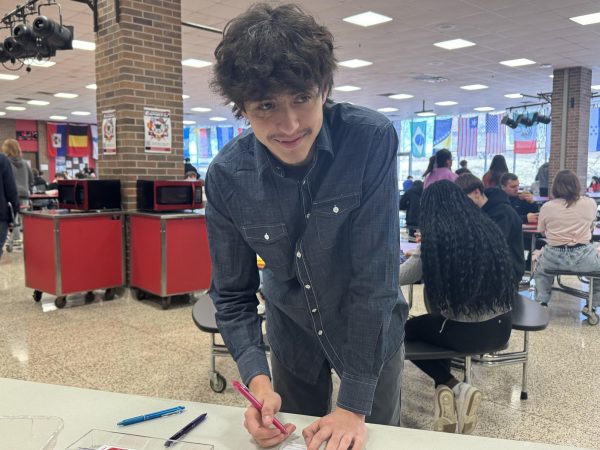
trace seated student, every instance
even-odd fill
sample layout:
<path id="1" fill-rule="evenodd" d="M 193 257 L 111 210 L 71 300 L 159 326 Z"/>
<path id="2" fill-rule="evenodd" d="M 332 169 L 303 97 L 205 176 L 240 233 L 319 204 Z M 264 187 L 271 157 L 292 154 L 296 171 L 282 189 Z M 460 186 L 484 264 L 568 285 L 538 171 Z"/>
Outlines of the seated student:
<path id="1" fill-rule="evenodd" d="M 554 198 L 543 205 L 540 212 L 538 227 L 538 231 L 544 233 L 549 244 L 543 248 L 534 276 L 536 284 L 536 300 L 546 306 L 550 300 L 554 276 L 546 274 L 545 270 L 565 270 L 586 272 L 600 271 L 600 257 L 595 246 L 591 243 L 593 222 L 595 221 L 597 205 L 593 199 L 581 195 L 581 185 L 576 174 L 569 170 L 562 170 L 557 173 L 552 184 L 552 194 Z M 594 283 L 593 298 L 593 307 L 600 305 L 600 283 Z"/>
<path id="2" fill-rule="evenodd" d="M 519 193 L 519 180 L 516 174 L 510 173 L 504 173 L 500 179 L 500 187 L 508 196 L 511 205 L 520 217 L 523 224 L 537 223 L 539 207 L 534 201 L 533 195 L 531 192 L 525 191 Z"/>
<path id="3" fill-rule="evenodd" d="M 185 177 L 184 180 L 187 181 L 197 181 L 198 179 L 198 173 L 194 171 L 189 171 L 185 173 Z"/>
<path id="4" fill-rule="evenodd" d="M 596 176 L 593 176 L 589 187 L 588 187 L 587 191 L 590 192 L 594 193 L 600 191 L 600 178 Z"/>
<path id="5" fill-rule="evenodd" d="M 502 232 L 509 247 L 514 272 L 515 282 L 519 282 L 523 276 L 525 271 L 524 250 L 524 244 L 521 220 L 518 215 L 509 203 L 509 199 L 505 192 L 497 188 L 492 188 L 484 189 L 483 182 L 478 178 L 471 174 L 463 174 L 457 179 L 456 183 L 471 200 L 491 219 L 496 223 Z"/>
<path id="6" fill-rule="evenodd" d="M 55 179 L 47 186 L 47 190 L 54 190 L 58 189 L 58 181 L 61 180 L 66 180 L 67 178 L 66 173 L 64 172 L 57 172 L 55 176 Z"/>
<path id="7" fill-rule="evenodd" d="M 502 347 L 508 340 L 511 333 L 511 303 L 514 293 L 513 273 L 507 245 L 498 227 L 475 206 L 456 184 L 446 180 L 435 183 L 423 192 L 421 207 L 421 258 L 426 299 L 431 313 L 408 319 L 405 328 L 405 341 L 421 340 L 458 351 L 469 352 Z M 436 382 L 434 430 L 470 434 L 477 423 L 477 412 L 482 395 L 478 389 L 464 382 L 460 382 L 450 373 L 450 360 L 412 361 Z"/>
<path id="8" fill-rule="evenodd" d="M 424 189 L 427 189 L 432 183 L 443 180 L 455 181 L 458 177 L 450 168 L 452 165 L 452 154 L 446 149 L 439 149 L 434 156 L 434 168 L 428 167 L 427 172 L 426 170 L 427 175 L 424 182 Z M 430 164 L 431 166 L 431 159 Z"/>
<path id="9" fill-rule="evenodd" d="M 404 192 L 400 200 L 399 209 L 406 212 L 406 224 L 409 231 L 409 236 L 413 236 L 419 227 L 420 203 L 421 196 L 423 192 L 423 182 L 417 179 L 408 190 Z"/>

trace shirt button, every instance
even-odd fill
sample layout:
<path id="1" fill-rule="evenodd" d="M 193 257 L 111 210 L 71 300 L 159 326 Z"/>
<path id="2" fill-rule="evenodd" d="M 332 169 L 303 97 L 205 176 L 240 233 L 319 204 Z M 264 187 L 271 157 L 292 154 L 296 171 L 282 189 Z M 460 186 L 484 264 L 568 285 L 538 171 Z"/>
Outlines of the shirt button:
<path id="1" fill-rule="evenodd" d="M 302 183 L 304 186 L 306 184 L 306 180 L 303 180 Z"/>
<path id="2" fill-rule="evenodd" d="M 310 215 L 310 213 L 307 213 L 306 215 L 306 219 L 309 219 Z"/>
<path id="3" fill-rule="evenodd" d="M 300 251 L 299 250 L 296 254 L 297 258 L 301 258 L 302 255 Z"/>
<path id="4" fill-rule="evenodd" d="M 306 288 L 304 289 L 310 290 L 311 288 L 312 287 L 308 284 L 307 283 L 304 287 Z"/>
<path id="5" fill-rule="evenodd" d="M 265 240 L 269 240 L 270 238 L 271 237 L 267 234 L 265 234 L 264 237 Z"/>
<path id="6" fill-rule="evenodd" d="M 315 308 L 311 310 L 312 313 L 316 313 L 317 312 L 317 308 Z"/>
<path id="7" fill-rule="evenodd" d="M 339 213 L 339 208 L 336 206 L 333 207 L 333 211 L 335 214 Z"/>
<path id="8" fill-rule="evenodd" d="M 320 330 L 316 333 L 320 336 L 324 333 L 322 332 L 324 331 Z"/>

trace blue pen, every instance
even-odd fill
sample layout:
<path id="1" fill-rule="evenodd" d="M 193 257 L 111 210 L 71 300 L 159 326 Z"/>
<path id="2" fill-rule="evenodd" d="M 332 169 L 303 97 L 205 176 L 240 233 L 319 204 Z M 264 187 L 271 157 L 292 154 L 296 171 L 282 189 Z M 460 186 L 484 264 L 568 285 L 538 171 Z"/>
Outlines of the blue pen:
<path id="1" fill-rule="evenodd" d="M 126 426 L 141 422 L 150 420 L 170 415 L 182 413 L 186 408 L 183 406 L 178 406 L 173 408 L 172 408 L 131 418 L 125 419 L 117 423 L 118 426 Z"/>

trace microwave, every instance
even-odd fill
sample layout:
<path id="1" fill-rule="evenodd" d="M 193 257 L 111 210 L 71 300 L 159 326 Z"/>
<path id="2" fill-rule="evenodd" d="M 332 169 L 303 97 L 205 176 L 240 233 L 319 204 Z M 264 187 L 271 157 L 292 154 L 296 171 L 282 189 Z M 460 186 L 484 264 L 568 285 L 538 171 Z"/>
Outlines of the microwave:
<path id="1" fill-rule="evenodd" d="M 64 209 L 89 210 L 116 209 L 121 209 L 121 189 L 120 180 L 85 180 L 77 179 L 75 180 L 58 180 L 58 198 L 59 208 Z"/>
<path id="2" fill-rule="evenodd" d="M 172 211 L 203 208 L 203 181 L 193 181 L 151 180 L 137 180 L 137 209 L 151 211 Z"/>

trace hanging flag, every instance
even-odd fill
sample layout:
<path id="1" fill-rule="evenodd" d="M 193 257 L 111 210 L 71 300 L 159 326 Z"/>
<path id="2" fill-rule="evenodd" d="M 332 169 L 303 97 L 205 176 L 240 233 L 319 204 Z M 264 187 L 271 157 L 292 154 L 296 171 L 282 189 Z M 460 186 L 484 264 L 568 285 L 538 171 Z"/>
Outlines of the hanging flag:
<path id="1" fill-rule="evenodd" d="M 98 158 L 98 129 L 97 125 L 90 125 L 90 131 L 92 143 L 92 158 L 95 160 L 99 159 Z M 88 166 L 92 168 L 92 165 Z"/>
<path id="2" fill-rule="evenodd" d="M 89 156 L 91 145 L 89 133 L 89 125 L 76 125 L 68 124 L 68 156 L 73 157 L 78 157 Z"/>
<path id="3" fill-rule="evenodd" d="M 411 153 L 414 158 L 421 158 L 426 157 L 426 135 L 427 121 L 417 121 L 413 120 L 411 123 Z"/>
<path id="4" fill-rule="evenodd" d="M 183 153 L 184 159 L 186 158 L 190 158 L 190 137 L 191 133 L 193 135 L 192 131 L 192 127 L 188 126 L 184 126 L 183 135 L 184 144 L 183 149 Z"/>
<path id="5" fill-rule="evenodd" d="M 48 158 L 63 157 L 67 155 L 67 124 L 47 123 L 47 150 Z"/>
<path id="6" fill-rule="evenodd" d="M 444 148 L 450 150 L 451 144 L 452 118 L 446 118 L 444 119 L 436 119 L 434 123 L 434 153 L 435 150 Z"/>
<path id="7" fill-rule="evenodd" d="M 114 110 L 107 110 L 102 112 L 103 117 L 102 122 L 102 137 L 103 155 L 114 155 L 117 153 L 116 136 L 116 128 L 117 124 L 116 111 Z"/>
<path id="8" fill-rule="evenodd" d="M 520 123 L 515 130 L 514 128 L 514 153 L 519 154 L 529 154 L 536 153 L 537 141 L 537 122 L 531 126 L 527 127 Z M 525 113 L 530 118 L 533 114 Z M 515 113 L 514 117 L 516 118 L 519 114 Z"/>
<path id="9" fill-rule="evenodd" d="M 33 120 L 24 120 L 16 119 L 15 122 L 16 134 L 16 138 L 22 151 L 25 152 L 38 152 L 38 138 L 37 121 Z"/>
<path id="10" fill-rule="evenodd" d="M 461 159 L 465 157 L 477 157 L 477 140 L 478 118 L 476 115 L 475 117 L 459 118 L 458 127 L 457 150 L 457 158 Z"/>
<path id="11" fill-rule="evenodd" d="M 588 151 L 600 151 L 600 110 L 599 105 L 593 105 L 590 111 L 590 125 L 589 130 Z"/>
<path id="12" fill-rule="evenodd" d="M 212 154 L 210 145 L 210 141 L 211 129 L 209 128 L 198 128 L 198 158 L 208 158 L 212 157 Z"/>
<path id="13" fill-rule="evenodd" d="M 486 145 L 485 150 L 488 155 L 503 154 L 506 149 L 506 127 L 501 125 L 502 114 L 486 114 Z"/>
<path id="14" fill-rule="evenodd" d="M 233 138 L 233 127 L 228 126 L 226 127 L 216 127 L 217 143 L 218 150 L 222 149 L 225 144 L 230 140 Z"/>

